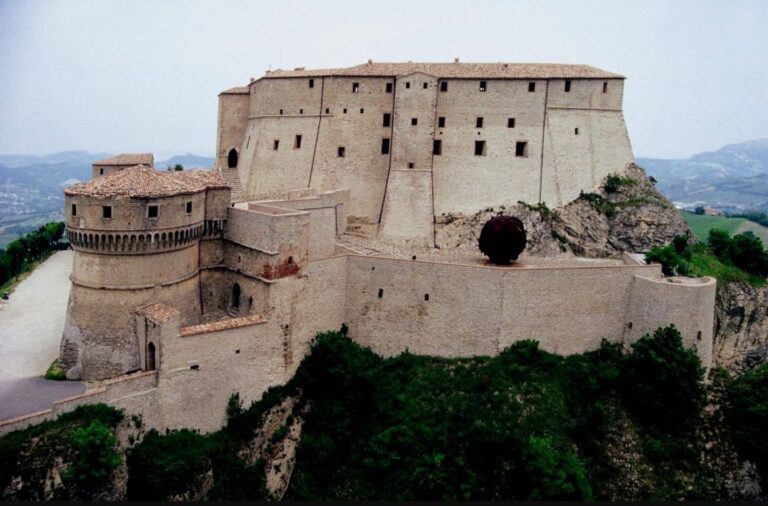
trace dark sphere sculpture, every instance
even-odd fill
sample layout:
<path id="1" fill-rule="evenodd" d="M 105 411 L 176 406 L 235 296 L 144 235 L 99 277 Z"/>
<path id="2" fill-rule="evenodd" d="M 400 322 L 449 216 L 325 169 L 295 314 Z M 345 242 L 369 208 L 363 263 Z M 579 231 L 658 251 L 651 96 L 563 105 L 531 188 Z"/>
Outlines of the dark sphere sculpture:
<path id="1" fill-rule="evenodd" d="M 494 216 L 484 225 L 479 238 L 479 250 L 489 258 L 492 264 L 506 265 L 518 258 L 526 246 L 526 232 L 522 221 L 512 216 Z"/>

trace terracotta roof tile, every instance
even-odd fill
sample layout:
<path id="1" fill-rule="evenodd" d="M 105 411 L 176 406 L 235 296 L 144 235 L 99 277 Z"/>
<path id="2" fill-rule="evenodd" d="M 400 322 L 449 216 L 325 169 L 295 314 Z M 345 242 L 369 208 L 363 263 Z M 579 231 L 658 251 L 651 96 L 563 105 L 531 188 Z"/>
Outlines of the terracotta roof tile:
<path id="1" fill-rule="evenodd" d="M 221 320 L 214 322 L 184 327 L 180 329 L 181 336 L 188 336 L 211 332 L 233 329 L 266 322 L 264 315 L 251 315 L 242 317 Z"/>
<path id="2" fill-rule="evenodd" d="M 513 78 L 521 79 L 570 78 L 625 78 L 622 75 L 602 70 L 591 66 L 578 64 L 511 63 L 368 63 L 351 67 L 331 69 L 317 69 L 277 70 L 267 72 L 264 78 L 298 77 L 349 76 L 403 76 L 416 72 L 420 72 L 440 78 Z"/>
<path id="3" fill-rule="evenodd" d="M 154 163 L 154 158 L 152 153 L 134 153 L 132 154 L 121 154 L 99 161 L 93 162 L 93 165 L 106 165 L 111 166 L 126 165 L 130 166 L 137 165 L 145 165 L 152 166 Z"/>
<path id="4" fill-rule="evenodd" d="M 120 197 L 143 198 L 150 198 L 195 193 L 214 188 L 230 188 L 219 173 L 213 170 L 169 171 L 158 171 L 145 165 L 138 165 L 84 182 L 73 185 L 64 190 L 65 195 L 83 195 L 102 198 Z"/>
<path id="5" fill-rule="evenodd" d="M 163 324 L 180 314 L 179 311 L 174 308 L 161 303 L 154 303 L 138 307 L 135 311 L 137 315 L 145 316 L 149 320 L 157 324 Z"/>
<path id="6" fill-rule="evenodd" d="M 249 94 L 249 88 L 248 86 L 244 86 L 242 87 L 235 87 L 225 90 L 220 93 L 220 95 L 227 94 Z"/>

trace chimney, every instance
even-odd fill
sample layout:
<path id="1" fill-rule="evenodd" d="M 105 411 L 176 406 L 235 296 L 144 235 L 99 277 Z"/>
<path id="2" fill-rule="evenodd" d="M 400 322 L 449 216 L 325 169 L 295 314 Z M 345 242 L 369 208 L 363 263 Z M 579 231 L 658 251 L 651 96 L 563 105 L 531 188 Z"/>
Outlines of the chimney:
<path id="1" fill-rule="evenodd" d="M 370 66 L 373 62 L 373 60 L 372 59 L 368 59 L 367 62 Z"/>
<path id="2" fill-rule="evenodd" d="M 459 58 L 457 57 L 454 58 L 454 63 L 459 63 Z"/>

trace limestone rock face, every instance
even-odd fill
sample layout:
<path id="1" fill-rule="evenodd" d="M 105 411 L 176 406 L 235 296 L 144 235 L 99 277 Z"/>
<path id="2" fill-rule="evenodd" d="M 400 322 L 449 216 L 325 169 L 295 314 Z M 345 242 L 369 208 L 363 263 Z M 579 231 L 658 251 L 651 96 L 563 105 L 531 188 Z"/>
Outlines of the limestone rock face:
<path id="1" fill-rule="evenodd" d="M 715 327 L 714 344 L 715 362 L 733 372 L 738 373 L 745 372 L 768 360 L 768 287 L 754 287 L 741 283 L 730 283 L 718 287 L 715 309 Z"/>

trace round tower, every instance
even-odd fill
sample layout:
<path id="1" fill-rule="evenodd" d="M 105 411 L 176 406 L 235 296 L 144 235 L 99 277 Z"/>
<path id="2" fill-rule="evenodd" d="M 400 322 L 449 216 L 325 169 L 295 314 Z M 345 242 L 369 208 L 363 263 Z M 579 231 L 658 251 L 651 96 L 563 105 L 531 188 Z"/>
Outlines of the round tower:
<path id="1" fill-rule="evenodd" d="M 69 378 L 91 380 L 108 378 L 148 367 L 140 363 L 135 318 L 136 308 L 151 303 L 162 303 L 179 310 L 181 325 L 196 324 L 201 320 L 199 278 L 200 238 L 219 229 L 222 223 L 206 219 L 206 196 L 210 188 L 227 188 L 220 177 L 209 171 L 159 172 L 148 166 L 141 165 L 75 185 L 65 190 L 66 231 L 75 253 L 67 315 L 58 362 Z"/>

